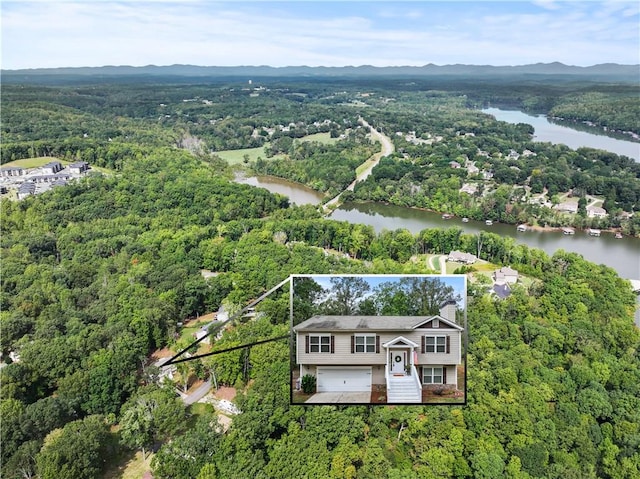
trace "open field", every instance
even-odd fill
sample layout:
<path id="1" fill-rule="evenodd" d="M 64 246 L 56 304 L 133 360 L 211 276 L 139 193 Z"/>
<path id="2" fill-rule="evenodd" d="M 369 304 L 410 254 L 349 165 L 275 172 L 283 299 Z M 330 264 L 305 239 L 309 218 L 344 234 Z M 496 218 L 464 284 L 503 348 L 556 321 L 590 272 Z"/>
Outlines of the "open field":
<path id="1" fill-rule="evenodd" d="M 279 154 L 269 158 L 268 159 L 264 149 L 270 145 L 267 143 L 262 147 L 219 151 L 213 153 L 223 159 L 232 165 L 244 163 L 244 155 L 248 156 L 249 161 L 256 161 L 260 157 L 266 160 L 271 159 L 278 159 L 285 158 L 287 155 Z M 336 138 L 331 138 L 329 133 L 317 133 L 294 140 L 298 142 L 303 141 L 314 141 L 325 144 L 333 144 L 339 140 Z"/>
<path id="2" fill-rule="evenodd" d="M 200 330 L 202 326 L 212 321 L 213 317 L 208 315 L 202 317 L 197 320 L 190 321 L 184 326 L 180 332 L 180 338 L 178 342 L 185 340 L 195 341 L 195 333 Z"/>
<path id="3" fill-rule="evenodd" d="M 37 157 L 33 158 L 29 158 L 17 160 L 3 164 L 2 167 L 20 167 L 29 169 L 30 168 L 38 168 L 52 161 L 58 161 L 65 167 L 72 163 L 71 161 L 65 160 L 55 157 Z M 115 172 L 110 169 L 96 166 L 89 164 L 91 168 L 89 171 L 93 171 L 100 172 L 104 174 L 110 174 Z"/>
<path id="4" fill-rule="evenodd" d="M 112 463 L 107 466 L 107 470 L 102 477 L 104 479 L 141 479 L 146 471 L 151 469 L 150 465 L 154 454 L 147 452 L 145 461 L 142 458 L 142 453 L 138 451 L 136 452 L 126 452 L 119 455 Z"/>
<path id="5" fill-rule="evenodd" d="M 244 164 L 244 156 L 247 155 L 250 161 L 256 161 L 259 157 L 266 158 L 264 147 L 258 147 L 256 148 L 250 148 L 234 150 L 227 150 L 215 152 L 213 153 L 223 159 L 232 165 L 237 164 Z"/>
<path id="6" fill-rule="evenodd" d="M 31 168 L 35 168 L 40 167 L 52 161 L 58 161 L 65 166 L 71 163 L 65 160 L 61 160 L 57 158 L 53 157 L 36 157 L 34 158 L 29 158 L 11 161 L 2 165 L 4 167 L 14 167 Z"/>
<path id="7" fill-rule="evenodd" d="M 330 133 L 318 133 L 306 136 L 296 140 L 297 141 L 313 141 L 318 142 L 324 144 L 334 144 L 340 140 L 337 138 L 331 138 Z"/>

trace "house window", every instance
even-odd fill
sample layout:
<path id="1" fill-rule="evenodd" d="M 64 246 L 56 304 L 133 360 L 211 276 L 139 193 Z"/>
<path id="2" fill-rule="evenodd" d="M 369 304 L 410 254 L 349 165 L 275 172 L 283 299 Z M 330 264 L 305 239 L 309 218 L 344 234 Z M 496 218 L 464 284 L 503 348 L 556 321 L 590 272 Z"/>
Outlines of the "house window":
<path id="1" fill-rule="evenodd" d="M 376 353 L 376 335 L 354 335 L 354 353 Z"/>
<path id="2" fill-rule="evenodd" d="M 309 352 L 314 353 L 331 353 L 331 335 L 309 335 Z"/>
<path id="3" fill-rule="evenodd" d="M 432 322 L 432 328 L 439 328 L 439 319 L 433 319 Z"/>
<path id="4" fill-rule="evenodd" d="M 423 367 L 423 384 L 443 384 L 443 367 Z"/>
<path id="5" fill-rule="evenodd" d="M 447 350 L 447 336 L 425 336 L 425 353 L 445 353 Z"/>

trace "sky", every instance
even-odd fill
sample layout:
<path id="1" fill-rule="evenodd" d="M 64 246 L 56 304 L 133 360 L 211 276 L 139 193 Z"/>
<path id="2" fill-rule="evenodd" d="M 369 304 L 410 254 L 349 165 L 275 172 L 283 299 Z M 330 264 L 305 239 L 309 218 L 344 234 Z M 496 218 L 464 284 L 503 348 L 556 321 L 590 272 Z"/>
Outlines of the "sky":
<path id="1" fill-rule="evenodd" d="M 397 2 L 381 1 L 286 1 L 218 2 L 199 0 L 106 1 L 102 0 L 2 0 L 0 4 L 1 56 L 0 65 L 2 69 L 129 65 L 135 66 L 185 64 L 209 66 L 265 65 L 274 66 L 388 66 L 437 64 L 512 65 L 559 62 L 570 65 L 587 66 L 602 63 L 640 64 L 640 4 L 637 0 L 579 1 L 420 1 Z"/>

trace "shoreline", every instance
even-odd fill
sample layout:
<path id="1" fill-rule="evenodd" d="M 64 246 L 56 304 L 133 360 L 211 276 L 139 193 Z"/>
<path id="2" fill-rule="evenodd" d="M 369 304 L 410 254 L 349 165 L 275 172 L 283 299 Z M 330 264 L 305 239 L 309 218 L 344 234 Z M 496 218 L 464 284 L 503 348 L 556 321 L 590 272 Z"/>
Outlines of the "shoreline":
<path id="1" fill-rule="evenodd" d="M 548 232 L 562 232 L 562 228 L 570 228 L 578 232 L 578 231 L 587 232 L 590 228 L 581 228 L 570 226 L 550 226 L 530 225 L 526 223 L 507 223 L 496 220 L 495 219 L 494 224 L 508 225 L 514 227 L 523 224 L 527 227 L 527 231 Z M 351 202 L 355 204 L 380 204 L 420 211 L 424 211 L 440 215 L 447 214 L 446 212 L 441 212 L 426 208 L 396 205 L 392 203 L 388 202 L 364 201 L 359 200 Z M 603 233 L 612 233 L 610 234 L 622 233 L 621 228 L 592 228 L 597 229 Z M 463 217 L 453 214 L 450 218 L 442 221 L 447 221 L 455 219 L 461 220 Z M 624 237 L 640 239 L 640 236 L 623 235 Z M 472 220 L 474 221 L 481 222 L 481 220 Z"/>

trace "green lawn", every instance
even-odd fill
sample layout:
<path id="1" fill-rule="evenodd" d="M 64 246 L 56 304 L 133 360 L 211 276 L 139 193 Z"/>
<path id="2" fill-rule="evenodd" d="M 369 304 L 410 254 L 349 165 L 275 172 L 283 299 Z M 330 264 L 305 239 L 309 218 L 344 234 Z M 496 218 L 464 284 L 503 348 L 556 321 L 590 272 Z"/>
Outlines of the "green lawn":
<path id="1" fill-rule="evenodd" d="M 200 403 L 197 402 L 187 407 L 189 413 L 195 416 L 209 415 L 216 411 L 215 410 L 212 404 Z"/>
<path id="2" fill-rule="evenodd" d="M 297 141 L 315 141 L 324 144 L 333 144 L 340 140 L 337 138 L 331 138 L 330 133 L 326 132 L 327 133 L 318 133 L 306 136 L 296 140 Z"/>
<path id="3" fill-rule="evenodd" d="M 251 148 L 234 150 L 226 150 L 213 153 L 226 161 L 231 165 L 244 163 L 244 157 L 246 154 L 249 158 L 249 161 L 256 161 L 258 157 L 266 158 L 264 147 L 259 147 L 255 148 Z"/>
<path id="4" fill-rule="evenodd" d="M 62 165 L 66 166 L 72 163 L 71 161 L 65 160 L 60 159 L 55 157 L 39 157 L 35 158 L 29 158 L 17 160 L 1 165 L 4 167 L 11 167 L 34 168 L 40 167 L 52 161 L 59 161 Z M 88 171 L 95 171 L 100 172 L 104 174 L 110 174 L 115 172 L 111 169 L 95 166 L 90 164 L 91 170 Z"/>
<path id="5" fill-rule="evenodd" d="M 375 158 L 370 158 L 356 168 L 356 176 L 360 175 L 364 170 L 368 168 L 371 164 L 375 162 Z"/>
<path id="6" fill-rule="evenodd" d="M 244 156 L 247 155 L 250 161 L 256 161 L 260 157 L 266 160 L 269 159 L 279 159 L 287 157 L 281 154 L 268 158 L 265 152 L 265 147 L 269 147 L 269 143 L 267 143 L 262 147 L 219 151 L 213 153 L 228 162 L 231 165 L 244 164 Z M 329 133 L 317 133 L 295 140 L 298 141 L 315 141 L 328 144 L 334 143 L 339 140 L 336 138 L 331 138 Z"/>
<path id="7" fill-rule="evenodd" d="M 55 160 L 59 161 L 62 165 L 67 165 L 71 162 L 52 157 L 38 157 L 36 158 L 29 158 L 17 160 L 4 164 L 3 163 L 3 167 L 14 167 L 31 168 L 35 168 L 40 167 L 50 162 Z"/>
<path id="8" fill-rule="evenodd" d="M 136 452 L 130 451 L 123 452 L 108 465 L 102 479 L 141 479 L 145 472 L 151 469 L 150 464 L 154 454 L 147 451 L 145 460 L 142 459 L 142 453 L 139 451 Z"/>
<path id="9" fill-rule="evenodd" d="M 212 318 L 208 315 L 199 319 L 199 320 L 190 322 L 188 326 L 183 328 L 180 332 L 180 337 L 178 342 L 188 342 L 190 343 L 196 341 L 195 333 L 201 329 L 201 327 L 211 322 Z M 204 342 L 200 342 L 198 346 L 198 354 L 209 351 L 210 346 Z M 172 350 L 177 348 L 173 347 Z M 174 352 L 178 352 L 176 349 Z"/>

